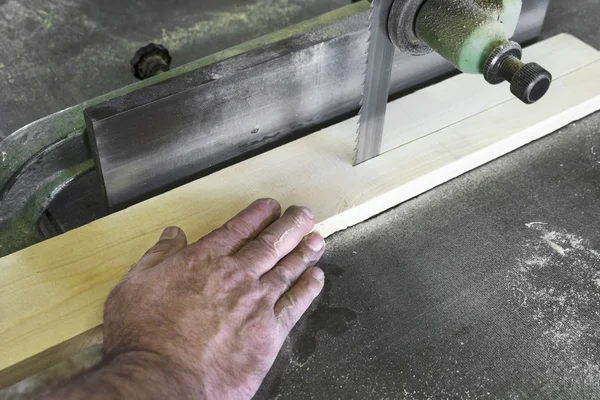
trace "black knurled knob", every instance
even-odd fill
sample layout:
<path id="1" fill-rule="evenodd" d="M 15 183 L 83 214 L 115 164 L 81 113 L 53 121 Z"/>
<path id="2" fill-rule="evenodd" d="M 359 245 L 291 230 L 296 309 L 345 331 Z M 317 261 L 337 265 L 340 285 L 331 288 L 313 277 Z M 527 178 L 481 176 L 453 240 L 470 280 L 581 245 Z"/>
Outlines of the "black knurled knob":
<path id="1" fill-rule="evenodd" d="M 510 88 L 512 93 L 526 104 L 532 104 L 538 101 L 546 94 L 550 87 L 552 81 L 552 77 L 551 73 L 536 63 L 523 64 L 519 59 L 518 61 L 521 65 L 512 76 L 510 80 L 511 85 Z M 509 67 L 508 63 L 514 63 L 514 60 L 504 60 L 501 70 L 505 68 L 503 64 L 507 64 L 507 68 L 513 69 L 515 67 Z"/>
<path id="2" fill-rule="evenodd" d="M 552 82 L 552 77 L 551 73 L 536 63 L 530 63 L 526 64 L 521 61 L 522 49 L 516 42 L 505 41 L 492 50 L 484 66 L 484 76 L 487 81 L 492 84 L 497 84 L 506 81 L 510 82 L 510 88 L 513 95 L 525 103 L 530 104 L 534 103 L 541 99 L 549 89 Z"/>
<path id="3" fill-rule="evenodd" d="M 164 72 L 169 71 L 172 59 L 167 48 L 159 44 L 151 43 L 138 49 L 130 62 L 133 75 L 140 80 L 146 79 Z"/>

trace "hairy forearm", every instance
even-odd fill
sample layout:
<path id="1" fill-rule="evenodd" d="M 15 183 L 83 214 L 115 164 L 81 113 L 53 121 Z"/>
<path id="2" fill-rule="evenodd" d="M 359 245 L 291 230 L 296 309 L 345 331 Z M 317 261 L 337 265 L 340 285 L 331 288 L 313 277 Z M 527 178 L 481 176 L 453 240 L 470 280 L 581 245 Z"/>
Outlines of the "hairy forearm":
<path id="1" fill-rule="evenodd" d="M 55 389 L 43 398 L 55 400 L 74 400 L 137 399 L 163 399 L 167 398 L 188 399 L 197 399 L 205 397 L 200 389 L 187 374 L 175 369 L 160 357 L 151 353 L 134 351 L 118 355 L 104 361 L 92 370 L 81 374 L 67 383 Z"/>

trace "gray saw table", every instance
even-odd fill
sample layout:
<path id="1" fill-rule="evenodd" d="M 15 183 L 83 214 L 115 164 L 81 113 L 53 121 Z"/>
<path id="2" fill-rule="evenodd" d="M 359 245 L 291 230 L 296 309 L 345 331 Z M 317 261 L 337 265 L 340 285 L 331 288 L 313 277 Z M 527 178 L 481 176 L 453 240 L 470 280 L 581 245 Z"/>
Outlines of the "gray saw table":
<path id="1" fill-rule="evenodd" d="M 600 398 L 600 117 L 597 113 L 552 135 L 452 181 L 375 218 L 330 238 L 322 265 L 328 277 L 324 292 L 294 331 L 256 398 L 390 398 L 421 399 L 454 398 Z M 346 4 L 346 1 L 228 0 L 198 2 L 178 0 L 176 6 L 157 1 L 132 2 L 83 0 L 77 3 L 60 0 L 0 1 L 0 121 L 0 138 L 33 120 L 132 82 L 127 63 L 132 51 L 149 40 L 163 41 L 172 51 L 177 65 Z M 593 0 L 570 2 L 552 0 L 543 37 L 569 32 L 600 49 L 600 2 Z M 0 398 L 17 398 L 23 386 L 0 393 Z M 92 177 L 80 185 L 97 185 Z"/>

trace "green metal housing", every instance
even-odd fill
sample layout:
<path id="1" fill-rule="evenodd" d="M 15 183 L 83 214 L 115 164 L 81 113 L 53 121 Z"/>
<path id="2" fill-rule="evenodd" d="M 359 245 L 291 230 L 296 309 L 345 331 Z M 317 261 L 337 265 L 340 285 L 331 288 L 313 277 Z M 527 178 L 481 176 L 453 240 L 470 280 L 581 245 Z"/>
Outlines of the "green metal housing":
<path id="1" fill-rule="evenodd" d="M 468 73 L 482 73 L 485 62 L 491 51 L 502 42 L 506 41 L 514 35 L 522 9 L 522 0 L 427 0 L 423 5 L 417 17 L 415 28 L 418 37 L 463 72 Z"/>

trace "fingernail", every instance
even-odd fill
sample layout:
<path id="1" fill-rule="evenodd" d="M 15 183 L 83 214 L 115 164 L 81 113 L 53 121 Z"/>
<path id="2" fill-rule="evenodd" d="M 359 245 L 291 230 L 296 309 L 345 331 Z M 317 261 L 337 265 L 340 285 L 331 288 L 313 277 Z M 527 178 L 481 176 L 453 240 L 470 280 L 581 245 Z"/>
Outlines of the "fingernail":
<path id="1" fill-rule="evenodd" d="M 300 207 L 303 212 L 311 219 L 314 219 L 314 215 L 312 211 L 312 210 L 308 209 L 310 208 L 304 207 Z"/>
<path id="2" fill-rule="evenodd" d="M 269 198 L 262 198 L 256 201 L 258 202 L 262 202 L 273 205 L 277 205 L 279 204 L 275 199 Z"/>
<path id="3" fill-rule="evenodd" d="M 324 282 L 324 273 L 321 269 L 316 267 L 312 267 L 310 273 L 312 277 L 320 282 Z"/>
<path id="4" fill-rule="evenodd" d="M 176 227 L 167 227 L 163 232 L 161 236 L 161 239 L 174 239 L 178 236 L 179 232 L 179 229 Z"/>
<path id="5" fill-rule="evenodd" d="M 257 200 L 257 202 L 261 202 L 269 205 L 276 211 L 281 209 L 281 206 L 277 200 L 270 198 L 264 198 Z"/>
<path id="6" fill-rule="evenodd" d="M 313 233 L 308 238 L 306 242 L 307 246 L 314 252 L 318 252 L 323 249 L 324 245 L 324 241 L 322 237 L 319 234 Z"/>

